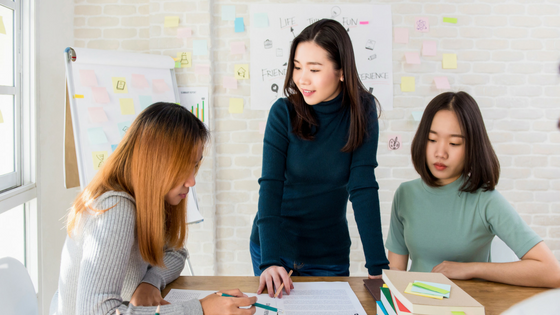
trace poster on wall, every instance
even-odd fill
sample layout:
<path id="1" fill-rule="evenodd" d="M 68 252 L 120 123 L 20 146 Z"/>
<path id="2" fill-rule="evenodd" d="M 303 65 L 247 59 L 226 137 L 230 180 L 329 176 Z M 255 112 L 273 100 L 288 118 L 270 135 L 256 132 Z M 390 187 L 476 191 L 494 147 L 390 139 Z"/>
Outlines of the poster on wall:
<path id="1" fill-rule="evenodd" d="M 258 4 L 250 6 L 251 26 L 250 34 L 251 42 L 251 65 L 250 69 L 251 91 L 251 110 L 269 110 L 277 99 L 283 97 L 284 81 L 287 69 L 291 43 L 296 36 L 306 27 L 319 20 L 325 18 L 333 19 L 341 23 L 348 33 L 352 41 L 358 72 L 361 80 L 365 86 L 379 100 L 383 110 L 393 109 L 392 49 L 392 22 L 390 5 L 307 5 L 297 4 L 297 8 L 293 5 L 280 4 L 262 5 Z"/>
<path id="2" fill-rule="evenodd" d="M 185 107 L 198 118 L 208 127 L 209 115 L 208 117 L 209 110 L 209 106 L 208 87 L 179 87 L 180 104 Z"/>

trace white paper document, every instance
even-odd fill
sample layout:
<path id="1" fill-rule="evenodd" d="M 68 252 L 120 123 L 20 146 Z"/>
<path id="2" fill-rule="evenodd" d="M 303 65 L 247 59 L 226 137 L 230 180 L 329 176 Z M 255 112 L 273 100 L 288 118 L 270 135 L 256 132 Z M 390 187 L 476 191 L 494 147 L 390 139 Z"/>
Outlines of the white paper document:
<path id="1" fill-rule="evenodd" d="M 273 299 L 266 294 L 257 295 L 253 293 L 244 293 L 250 296 L 257 296 L 257 302 L 266 305 L 278 308 L 278 313 L 270 311 L 257 307 L 257 315 L 332 315 L 367 315 L 357 297 L 347 282 L 294 282 L 294 288 L 289 295 L 283 294 L 282 298 Z M 208 295 L 217 291 L 184 290 L 172 289 L 164 299 L 171 303 L 175 303 L 187 301 L 193 299 L 201 299 Z"/>

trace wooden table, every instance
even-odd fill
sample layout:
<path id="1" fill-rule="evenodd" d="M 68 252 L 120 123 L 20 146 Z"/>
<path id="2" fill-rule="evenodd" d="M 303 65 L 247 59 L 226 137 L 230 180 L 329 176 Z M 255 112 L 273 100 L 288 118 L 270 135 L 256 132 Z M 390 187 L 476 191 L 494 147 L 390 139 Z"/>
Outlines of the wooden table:
<path id="1" fill-rule="evenodd" d="M 536 294 L 546 291 L 547 289 L 514 286 L 491 282 L 474 280 L 462 281 L 457 280 L 453 281 L 485 307 L 486 315 L 498 315 L 513 305 Z M 259 281 L 259 277 L 199 276 L 182 276 L 167 286 L 163 292 L 164 296 L 172 289 L 208 290 L 231 289 L 239 288 L 242 292 L 256 293 Z M 339 281 L 348 282 L 360 301 L 368 315 L 376 315 L 376 303 L 363 284 L 363 278 L 359 277 L 292 277 L 293 282 L 326 281 Z"/>

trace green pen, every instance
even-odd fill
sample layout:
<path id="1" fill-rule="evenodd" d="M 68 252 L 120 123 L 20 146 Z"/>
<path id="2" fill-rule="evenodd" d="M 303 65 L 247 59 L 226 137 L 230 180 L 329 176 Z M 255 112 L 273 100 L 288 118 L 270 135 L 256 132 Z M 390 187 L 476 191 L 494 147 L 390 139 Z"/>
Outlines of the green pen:
<path id="1" fill-rule="evenodd" d="M 275 312 L 278 312 L 277 308 L 276 308 L 266 305 L 258 303 L 251 304 L 257 307 L 258 307 Z M 237 296 L 230 295 L 225 293 L 217 292 L 216 293 L 216 294 L 227 297 L 235 297 Z"/>

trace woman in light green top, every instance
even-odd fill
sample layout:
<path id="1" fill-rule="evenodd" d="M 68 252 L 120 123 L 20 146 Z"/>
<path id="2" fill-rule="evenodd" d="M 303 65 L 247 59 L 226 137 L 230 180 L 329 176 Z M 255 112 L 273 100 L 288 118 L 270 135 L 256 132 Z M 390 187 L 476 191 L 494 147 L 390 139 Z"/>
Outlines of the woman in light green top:
<path id="1" fill-rule="evenodd" d="M 560 287 L 560 265 L 542 239 L 523 221 L 505 198 L 494 189 L 499 179 L 500 166 L 487 134 L 480 110 L 474 99 L 465 92 L 439 94 L 430 102 L 425 110 L 412 144 L 412 158 L 415 168 L 422 178 L 401 184 L 394 196 L 389 234 L 386 245 L 391 269 L 406 270 L 409 256 L 412 262 L 411 271 L 439 272 L 452 279 L 465 279 L 478 278 L 515 285 L 549 287 Z M 491 242 L 497 234 L 515 253 L 522 260 L 508 263 L 490 263 Z"/>

